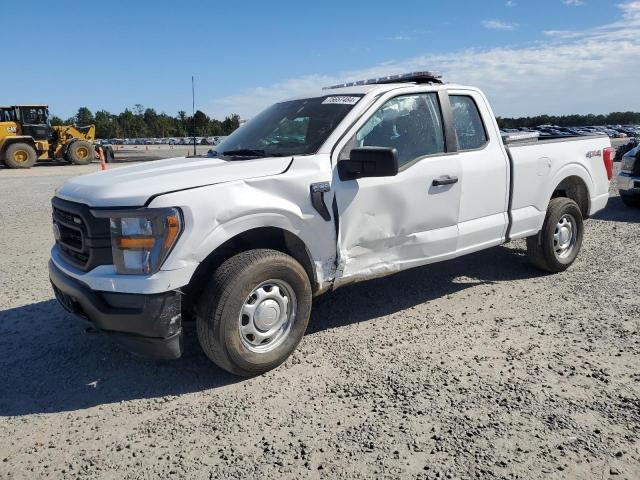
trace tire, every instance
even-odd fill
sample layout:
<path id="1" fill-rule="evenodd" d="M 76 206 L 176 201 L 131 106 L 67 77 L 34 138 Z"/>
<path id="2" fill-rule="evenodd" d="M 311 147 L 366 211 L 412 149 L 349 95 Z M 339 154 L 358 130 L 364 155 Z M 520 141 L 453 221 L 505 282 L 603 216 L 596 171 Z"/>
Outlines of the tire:
<path id="1" fill-rule="evenodd" d="M 633 207 L 638 208 L 640 207 L 640 197 L 631 195 L 620 194 L 621 199 L 624 204 L 629 207 Z"/>
<path id="2" fill-rule="evenodd" d="M 197 317 L 196 322 L 198 339 L 206 355 L 220 367 L 235 375 L 244 376 L 254 376 L 270 370 L 284 362 L 295 349 L 305 333 L 308 324 L 312 302 L 312 293 L 309 279 L 303 267 L 290 256 L 278 251 L 267 249 L 257 249 L 240 253 L 230 258 L 219 266 L 198 300 L 196 305 Z M 260 336 L 268 337 L 261 342 Z"/>
<path id="3" fill-rule="evenodd" d="M 95 157 L 94 148 L 90 142 L 82 140 L 72 142 L 67 148 L 66 159 L 70 162 L 79 165 L 85 165 L 91 163 Z"/>
<path id="4" fill-rule="evenodd" d="M 107 146 L 104 150 L 105 159 L 105 163 L 113 163 L 115 159 L 114 151 L 112 147 L 111 146 Z"/>
<path id="5" fill-rule="evenodd" d="M 13 143 L 6 148 L 5 155 L 5 164 L 10 168 L 30 168 L 37 162 L 37 154 L 34 148 L 30 145 L 26 143 Z"/>
<path id="6" fill-rule="evenodd" d="M 557 273 L 566 270 L 575 260 L 580 250 L 582 244 L 584 227 L 582 214 L 580 208 L 573 200 L 561 196 L 550 201 L 542 229 L 537 235 L 527 238 L 527 253 L 530 261 L 535 267 L 548 272 Z"/>

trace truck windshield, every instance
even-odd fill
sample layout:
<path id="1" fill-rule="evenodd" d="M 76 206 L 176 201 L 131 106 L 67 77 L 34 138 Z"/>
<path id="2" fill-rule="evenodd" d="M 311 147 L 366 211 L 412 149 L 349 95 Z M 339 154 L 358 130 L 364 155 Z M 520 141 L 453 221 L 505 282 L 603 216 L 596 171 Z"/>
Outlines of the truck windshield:
<path id="1" fill-rule="evenodd" d="M 215 148 L 215 155 L 229 157 L 235 160 L 273 156 L 307 155 L 315 153 L 356 103 L 361 99 L 362 95 L 327 95 L 327 96 L 282 102 L 272 105 L 228 137 Z"/>

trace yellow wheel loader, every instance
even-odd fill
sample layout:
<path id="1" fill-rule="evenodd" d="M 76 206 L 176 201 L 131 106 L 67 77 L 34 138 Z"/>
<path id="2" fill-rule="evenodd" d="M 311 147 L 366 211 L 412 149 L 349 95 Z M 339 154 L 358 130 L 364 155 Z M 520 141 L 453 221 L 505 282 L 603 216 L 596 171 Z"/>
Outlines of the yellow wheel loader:
<path id="1" fill-rule="evenodd" d="M 50 126 L 48 105 L 16 105 L 5 107 L 0 107 L 0 161 L 4 162 L 9 168 L 31 168 L 38 160 L 63 159 L 75 164 L 89 164 L 96 156 L 96 150 L 92 143 L 95 137 L 95 124 L 86 127 L 66 126 Z"/>

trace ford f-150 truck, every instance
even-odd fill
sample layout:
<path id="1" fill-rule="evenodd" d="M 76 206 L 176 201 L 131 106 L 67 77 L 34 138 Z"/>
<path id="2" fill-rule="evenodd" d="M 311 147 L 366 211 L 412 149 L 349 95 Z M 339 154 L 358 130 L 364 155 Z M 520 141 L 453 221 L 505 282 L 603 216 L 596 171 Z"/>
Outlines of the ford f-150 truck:
<path id="1" fill-rule="evenodd" d="M 55 243 L 48 268 L 56 297 L 67 310 L 85 319 L 135 353 L 167 360 L 182 355 L 183 321 L 195 321 L 198 339 L 206 355 L 221 367 L 237 375 L 255 375 L 276 367 L 292 353 L 306 331 L 314 296 L 345 285 L 452 258 L 525 238 L 532 265 L 550 272 L 561 272 L 570 266 L 578 254 L 583 238 L 583 219 L 606 207 L 613 155 L 607 136 L 539 139 L 527 134 L 502 137 L 486 97 L 476 88 L 444 83 L 428 71 L 335 86 L 270 106 L 215 147 L 214 158 L 178 158 L 145 163 L 77 177 L 60 186 L 52 200 Z"/>

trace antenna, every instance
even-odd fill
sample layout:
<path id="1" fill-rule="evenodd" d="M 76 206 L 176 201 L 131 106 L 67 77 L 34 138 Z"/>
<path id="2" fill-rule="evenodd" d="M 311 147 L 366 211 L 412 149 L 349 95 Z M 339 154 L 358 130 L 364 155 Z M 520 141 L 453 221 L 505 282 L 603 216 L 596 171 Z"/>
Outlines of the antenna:
<path id="1" fill-rule="evenodd" d="M 195 122 L 195 92 L 194 81 L 194 77 L 192 74 L 192 121 L 193 143 L 193 154 L 195 157 L 197 153 L 196 149 Z"/>

